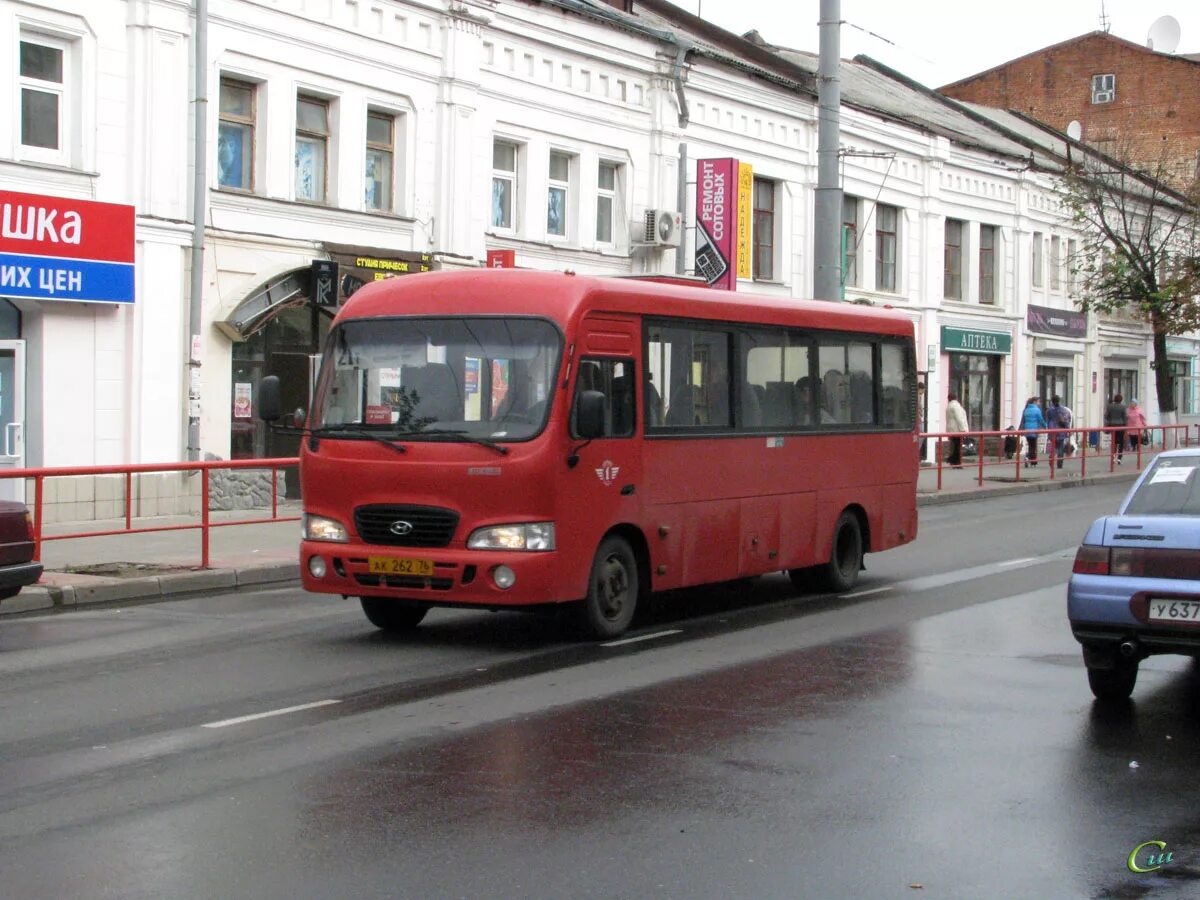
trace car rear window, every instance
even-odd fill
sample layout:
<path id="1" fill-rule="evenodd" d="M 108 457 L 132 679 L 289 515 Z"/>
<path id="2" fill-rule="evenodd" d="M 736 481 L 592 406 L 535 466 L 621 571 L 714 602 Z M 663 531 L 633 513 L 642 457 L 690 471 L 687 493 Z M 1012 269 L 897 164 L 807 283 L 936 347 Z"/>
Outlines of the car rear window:
<path id="1" fill-rule="evenodd" d="M 1196 474 L 1200 466 L 1200 455 L 1157 460 L 1128 502 L 1124 514 L 1165 515 L 1200 515 L 1200 475 Z"/>

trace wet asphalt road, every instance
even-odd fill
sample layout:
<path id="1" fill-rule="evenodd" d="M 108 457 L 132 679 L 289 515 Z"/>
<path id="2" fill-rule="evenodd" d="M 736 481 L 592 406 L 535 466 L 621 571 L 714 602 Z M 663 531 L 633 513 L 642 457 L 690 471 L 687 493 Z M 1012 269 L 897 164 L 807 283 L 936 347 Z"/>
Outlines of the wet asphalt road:
<path id="1" fill-rule="evenodd" d="M 282 590 L 0 621 L 0 897 L 1151 897 L 1200 895 L 1200 809 L 1194 785 L 1200 748 L 1200 676 L 1186 659 L 1160 656 L 1145 662 L 1131 707 L 1113 711 L 1094 706 L 1065 616 L 1065 584 L 1075 543 L 1092 517 L 1113 508 L 1125 485 L 925 508 L 916 544 L 872 558 L 859 588 L 845 597 L 797 596 L 784 577 L 667 596 L 634 635 L 649 639 L 610 647 L 573 644 L 555 620 L 524 616 L 434 611 L 416 636 L 390 639 L 374 631 L 352 605 Z M 1137 876 L 1125 867 L 1131 849 L 1149 839 L 1166 842 L 1173 859 L 1156 872 Z"/>

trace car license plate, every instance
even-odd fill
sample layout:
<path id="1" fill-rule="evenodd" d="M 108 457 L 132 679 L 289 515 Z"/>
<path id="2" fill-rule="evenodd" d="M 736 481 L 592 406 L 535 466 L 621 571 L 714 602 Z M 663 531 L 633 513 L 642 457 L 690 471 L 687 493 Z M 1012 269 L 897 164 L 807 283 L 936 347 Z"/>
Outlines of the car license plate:
<path id="1" fill-rule="evenodd" d="M 370 556 L 368 560 L 369 570 L 371 574 L 396 575 L 410 575 L 426 577 L 432 576 L 434 572 L 434 564 L 432 560 Z"/>
<path id="2" fill-rule="evenodd" d="M 1151 598 L 1148 605 L 1148 620 L 1155 622 L 1195 622 L 1200 624 L 1200 600 L 1187 600 Z"/>

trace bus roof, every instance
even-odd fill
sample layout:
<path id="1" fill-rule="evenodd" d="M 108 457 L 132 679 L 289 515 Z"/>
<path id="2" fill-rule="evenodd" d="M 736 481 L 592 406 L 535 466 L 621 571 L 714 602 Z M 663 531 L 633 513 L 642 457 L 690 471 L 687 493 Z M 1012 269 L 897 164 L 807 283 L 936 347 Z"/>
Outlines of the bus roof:
<path id="1" fill-rule="evenodd" d="M 592 309 L 643 315 L 790 326 L 800 326 L 912 336 L 914 324 L 903 312 L 850 303 L 835 303 L 728 292 L 685 284 L 528 270 L 483 268 L 415 274 L 391 278 L 364 286 L 347 301 L 337 315 L 337 320 L 409 315 L 433 316 L 451 314 L 457 316 L 506 314 L 540 316 L 563 324 Z"/>

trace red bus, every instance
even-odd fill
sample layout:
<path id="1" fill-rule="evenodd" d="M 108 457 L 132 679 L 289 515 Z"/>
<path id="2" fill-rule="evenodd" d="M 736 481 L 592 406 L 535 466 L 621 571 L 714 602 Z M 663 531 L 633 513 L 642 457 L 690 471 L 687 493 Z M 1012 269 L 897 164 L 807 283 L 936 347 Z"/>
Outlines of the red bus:
<path id="1" fill-rule="evenodd" d="M 653 592 L 785 571 L 797 582 L 844 592 L 856 583 L 864 555 L 913 541 L 917 530 L 916 370 L 912 323 L 900 313 L 850 304 L 766 299 L 677 284 L 516 270 L 485 269 L 407 276 L 365 286 L 343 305 L 331 326 L 299 455 L 304 514 L 300 569 L 306 590 L 358 597 L 370 622 L 387 630 L 414 628 L 433 605 L 502 609 L 574 602 L 586 633 L 608 639 L 626 630 L 638 605 Z M 263 418 L 278 418 L 278 381 L 264 379 L 260 409 Z"/>

